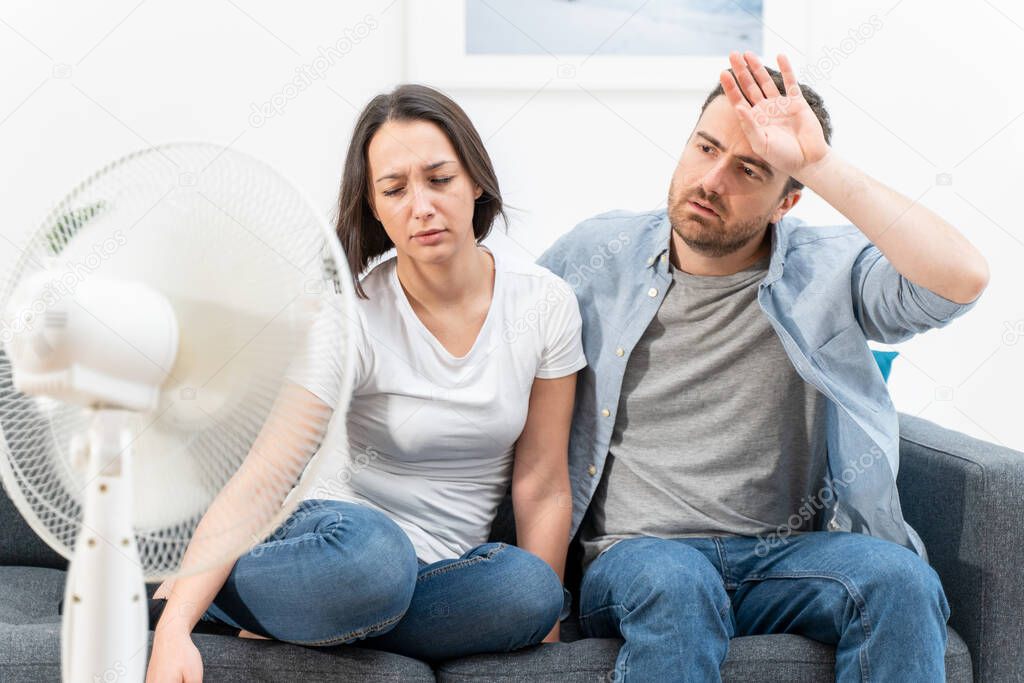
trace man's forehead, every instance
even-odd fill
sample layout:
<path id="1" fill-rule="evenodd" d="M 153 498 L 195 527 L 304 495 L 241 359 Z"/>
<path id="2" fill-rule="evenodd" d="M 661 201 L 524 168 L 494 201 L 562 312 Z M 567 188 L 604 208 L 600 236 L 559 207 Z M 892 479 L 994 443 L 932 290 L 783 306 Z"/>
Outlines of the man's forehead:
<path id="1" fill-rule="evenodd" d="M 740 119 L 724 96 L 720 96 L 711 101 L 696 123 L 694 130 L 694 134 L 701 131 L 711 136 L 718 141 L 731 152 L 751 156 L 755 156 L 740 126 Z"/>
<path id="2" fill-rule="evenodd" d="M 760 156 L 754 153 L 740 125 L 739 118 L 725 96 L 719 96 L 712 100 L 701 115 L 690 138 L 699 137 L 736 156 L 755 160 L 766 166 L 771 167 Z"/>

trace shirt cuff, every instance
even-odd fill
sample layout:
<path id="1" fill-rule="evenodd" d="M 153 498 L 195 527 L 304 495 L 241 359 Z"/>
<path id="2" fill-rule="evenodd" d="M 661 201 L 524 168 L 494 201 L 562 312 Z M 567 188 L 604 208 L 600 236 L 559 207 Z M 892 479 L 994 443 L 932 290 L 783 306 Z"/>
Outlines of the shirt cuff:
<path id="1" fill-rule="evenodd" d="M 913 296 L 918 305 L 929 315 L 940 322 L 945 323 L 950 321 L 966 312 L 975 306 L 981 295 L 972 302 L 962 304 L 954 302 L 922 286 L 917 285 L 911 282 Z"/>
<path id="2" fill-rule="evenodd" d="M 573 363 L 569 365 L 557 368 L 548 368 L 540 370 L 536 373 L 535 378 L 542 379 L 554 379 L 564 377 L 572 374 L 587 366 L 586 357 L 582 355 Z"/>

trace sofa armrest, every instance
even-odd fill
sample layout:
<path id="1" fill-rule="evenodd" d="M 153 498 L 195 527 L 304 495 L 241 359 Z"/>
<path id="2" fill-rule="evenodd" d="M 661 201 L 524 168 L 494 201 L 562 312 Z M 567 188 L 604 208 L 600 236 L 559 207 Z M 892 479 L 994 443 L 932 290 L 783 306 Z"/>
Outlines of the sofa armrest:
<path id="1" fill-rule="evenodd" d="M 951 609 L 950 625 L 961 635 L 972 653 L 975 681 L 1024 681 L 1024 453 L 975 439 L 916 417 L 900 414 L 901 456 L 898 484 L 904 515 L 924 541 L 931 563 L 941 578 Z"/>

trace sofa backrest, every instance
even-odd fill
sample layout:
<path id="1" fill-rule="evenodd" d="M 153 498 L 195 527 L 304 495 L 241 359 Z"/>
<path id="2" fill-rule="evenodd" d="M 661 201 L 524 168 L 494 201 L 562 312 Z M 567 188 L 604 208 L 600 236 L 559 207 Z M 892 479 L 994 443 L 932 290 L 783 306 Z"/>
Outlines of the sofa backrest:
<path id="1" fill-rule="evenodd" d="M 17 565 L 66 569 L 67 560 L 48 546 L 29 526 L 12 502 L 0 483 L 0 565 L 12 566 Z"/>
<path id="2" fill-rule="evenodd" d="M 0 566 L 23 565 L 66 569 L 67 561 L 54 551 L 33 532 L 17 510 L 0 481 Z M 45 427 L 45 419 L 38 413 L 33 399 L 14 391 L 12 374 L 5 350 L 0 346 L 0 391 L 5 397 L 3 409 L 0 413 L 0 447 L 15 448 L 24 440 L 34 438 L 39 432 L 36 427 Z M 49 461 L 44 466 L 53 466 Z"/>

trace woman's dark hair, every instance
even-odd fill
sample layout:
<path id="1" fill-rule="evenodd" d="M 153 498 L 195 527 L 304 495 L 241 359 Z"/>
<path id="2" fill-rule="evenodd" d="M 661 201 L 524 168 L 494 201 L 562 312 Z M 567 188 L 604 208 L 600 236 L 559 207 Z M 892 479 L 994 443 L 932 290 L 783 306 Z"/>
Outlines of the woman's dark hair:
<path id="1" fill-rule="evenodd" d="M 367 159 L 368 145 L 380 127 L 388 121 L 429 121 L 440 127 L 451 143 L 473 182 L 483 190 L 475 203 L 472 221 L 475 238 L 479 242 L 488 235 L 495 219 L 499 215 L 508 224 L 493 166 L 478 133 L 462 108 L 441 92 L 422 85 L 405 84 L 386 94 L 377 95 L 366 106 L 359 117 L 347 153 L 339 196 L 336 232 L 345 252 L 358 297 L 367 298 L 359 282 L 359 277 L 371 260 L 395 246 L 372 211 L 369 199 L 372 188 Z"/>

